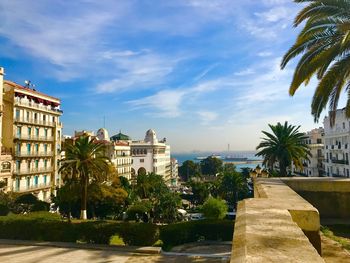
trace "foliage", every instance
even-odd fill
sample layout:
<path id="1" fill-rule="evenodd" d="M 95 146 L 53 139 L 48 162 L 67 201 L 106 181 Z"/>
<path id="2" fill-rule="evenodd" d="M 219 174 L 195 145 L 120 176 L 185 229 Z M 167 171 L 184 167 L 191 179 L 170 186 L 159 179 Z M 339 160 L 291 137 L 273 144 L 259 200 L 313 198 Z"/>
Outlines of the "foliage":
<path id="1" fill-rule="evenodd" d="M 178 245 L 191 242 L 195 242 L 199 240 L 226 241 L 231 241 L 233 236 L 234 221 L 226 220 L 200 220 L 196 221 L 181 222 L 173 224 L 165 225 L 160 228 L 160 238 L 163 242 L 163 249 L 168 250 L 172 247 Z"/>
<path id="2" fill-rule="evenodd" d="M 72 143 L 65 143 L 65 157 L 62 161 L 62 164 L 59 170 L 62 174 L 65 181 L 71 180 L 79 182 L 81 186 L 81 218 L 86 220 L 87 194 L 89 181 L 93 180 L 100 182 L 106 180 L 110 170 L 109 162 L 107 157 L 105 157 L 105 146 L 92 138 L 91 141 L 88 136 L 81 136 Z"/>
<path id="3" fill-rule="evenodd" d="M 221 171 L 223 166 L 223 162 L 221 159 L 214 157 L 210 156 L 206 158 L 202 160 L 201 159 L 200 165 L 202 174 L 207 175 L 215 175 Z"/>
<path id="4" fill-rule="evenodd" d="M 137 218 L 136 214 L 140 217 L 145 213 L 147 213 L 151 211 L 152 207 L 152 205 L 150 201 L 136 201 L 133 205 L 129 207 L 126 213 L 127 213 L 127 219 L 129 220 L 133 220 L 137 219 L 136 216 Z"/>
<path id="5" fill-rule="evenodd" d="M 179 176 L 181 177 L 183 181 L 187 182 L 188 181 L 193 177 L 197 177 L 200 176 L 200 165 L 191 160 L 186 160 L 178 169 Z"/>
<path id="6" fill-rule="evenodd" d="M 192 193 L 193 193 L 191 202 L 196 205 L 199 205 L 203 204 L 206 199 L 207 199 L 209 195 L 209 191 L 208 184 L 201 182 L 190 181 L 189 185 L 192 189 Z"/>
<path id="7" fill-rule="evenodd" d="M 173 193 L 169 191 L 169 192 L 165 193 L 160 196 L 159 201 L 155 206 L 154 212 L 155 216 L 155 218 L 169 223 L 172 222 L 176 221 L 177 217 L 178 217 L 178 213 L 177 209 L 178 209 L 181 203 L 181 199 L 177 193 Z"/>
<path id="8" fill-rule="evenodd" d="M 169 190 L 168 189 L 166 185 L 162 176 L 154 173 L 148 173 L 146 174 L 141 174 L 137 176 L 137 182 L 135 190 L 138 195 L 141 199 L 146 199 L 144 198 L 150 199 L 155 198 L 165 192 Z"/>
<path id="9" fill-rule="evenodd" d="M 126 223 L 126 225 L 125 223 L 121 229 L 120 234 L 120 235 L 123 239 L 124 243 L 128 245 L 139 246 L 144 245 L 149 246 L 154 244 L 159 238 L 159 231 L 158 226 L 153 224 L 147 223 Z"/>
<path id="10" fill-rule="evenodd" d="M 222 219 L 226 216 L 228 209 L 227 205 L 226 204 L 224 200 L 213 198 L 212 197 L 205 201 L 205 202 L 202 207 L 202 211 L 205 217 L 209 219 Z"/>
<path id="11" fill-rule="evenodd" d="M 235 171 L 225 171 L 220 179 L 220 183 L 218 191 L 221 198 L 225 200 L 228 204 L 233 205 L 239 200 L 244 198 L 247 197 L 248 193 L 247 183 L 245 179 L 243 178 L 242 174 Z"/>
<path id="12" fill-rule="evenodd" d="M 294 58 L 301 55 L 299 62 L 296 67 L 291 85 L 289 91 L 290 95 L 294 95 L 296 91 L 303 83 L 307 85 L 313 76 L 317 77 L 319 81 L 312 100 L 311 111 L 315 121 L 318 121 L 321 113 L 329 104 L 331 123 L 333 126 L 335 119 L 335 114 L 340 96 L 343 90 L 348 90 L 350 83 L 350 58 L 349 54 L 350 50 L 350 1 L 346 0 L 330 0 L 326 1 L 314 0 L 294 0 L 297 2 L 310 2 L 296 17 L 294 22 L 294 26 L 304 25 L 304 27 L 298 36 L 295 43 L 288 51 L 285 55 L 280 66 L 283 68 Z M 350 93 L 347 92 L 348 98 L 345 112 L 347 117 L 350 117 Z"/>
<path id="13" fill-rule="evenodd" d="M 285 122 L 284 125 L 278 122 L 277 125 L 268 124 L 272 131 L 272 134 L 265 131 L 261 131 L 266 137 L 262 141 L 257 147 L 258 153 L 255 155 L 264 157 L 263 165 L 268 166 L 270 170 L 273 170 L 273 165 L 277 162 L 279 163 L 280 175 L 283 176 L 287 176 L 287 167 L 291 165 L 292 161 L 297 167 L 302 167 L 302 159 L 308 159 L 308 156 L 311 156 L 309 148 L 305 141 L 307 138 L 304 133 L 299 132 L 299 126 L 288 125 L 288 122 Z"/>
<path id="14" fill-rule="evenodd" d="M 6 216 L 10 211 L 9 207 L 7 205 L 3 204 L 0 203 L 0 216 Z"/>

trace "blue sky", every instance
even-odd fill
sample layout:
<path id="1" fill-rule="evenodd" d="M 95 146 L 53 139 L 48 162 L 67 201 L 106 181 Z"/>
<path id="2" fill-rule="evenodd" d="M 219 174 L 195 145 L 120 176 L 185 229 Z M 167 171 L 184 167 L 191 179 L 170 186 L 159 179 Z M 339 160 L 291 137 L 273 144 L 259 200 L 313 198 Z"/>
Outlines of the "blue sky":
<path id="1" fill-rule="evenodd" d="M 29 1 L 25 0 L 0 0 L 0 66 L 5 67 L 7 79 L 23 84 L 27 78 L 41 91 L 62 99 L 64 134 L 71 134 L 76 130 L 96 130 L 103 126 L 103 117 L 111 135 L 121 130 L 135 139 L 142 139 L 146 130 L 153 127 L 161 138 L 166 137 L 173 151 L 207 150 L 211 151 L 226 150 L 228 142 L 233 150 L 253 150 L 259 142 L 262 130 L 268 130 L 267 124 L 288 121 L 296 125 L 301 125 L 304 131 L 323 125 L 314 123 L 310 113 L 310 104 L 316 81 L 312 81 L 309 86 L 301 88 L 293 98 L 289 97 L 288 88 L 293 71 L 293 63 L 281 72 L 279 65 L 283 55 L 293 42 L 299 29 L 292 28 L 293 17 L 303 7 L 290 0 L 181 0 L 172 1 L 104 0 L 57 1 L 45 0 Z"/>

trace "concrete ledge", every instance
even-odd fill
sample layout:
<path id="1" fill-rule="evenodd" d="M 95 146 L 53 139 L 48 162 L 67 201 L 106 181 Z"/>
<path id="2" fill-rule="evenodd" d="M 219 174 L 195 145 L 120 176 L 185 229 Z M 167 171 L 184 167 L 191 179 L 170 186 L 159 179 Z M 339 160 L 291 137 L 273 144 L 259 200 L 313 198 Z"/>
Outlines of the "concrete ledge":
<path id="1" fill-rule="evenodd" d="M 232 263 L 245 262 L 324 262 L 320 255 L 321 249 L 320 238 L 319 234 L 320 224 L 319 215 L 317 209 L 307 202 L 279 179 L 265 179 L 259 178 L 254 181 L 255 198 L 241 201 L 238 205 L 234 234 L 232 255 L 231 260 Z"/>
<path id="2" fill-rule="evenodd" d="M 0 244 L 11 245 L 37 246 L 45 246 L 52 247 L 67 248 L 82 249 L 105 250 L 120 252 L 129 253 L 152 254 L 161 254 L 161 247 L 148 247 L 126 246 L 115 246 L 111 245 L 93 244 L 82 244 L 78 243 L 60 242 L 51 242 L 41 241 L 43 242 L 24 240 L 16 240 L 0 239 Z"/>

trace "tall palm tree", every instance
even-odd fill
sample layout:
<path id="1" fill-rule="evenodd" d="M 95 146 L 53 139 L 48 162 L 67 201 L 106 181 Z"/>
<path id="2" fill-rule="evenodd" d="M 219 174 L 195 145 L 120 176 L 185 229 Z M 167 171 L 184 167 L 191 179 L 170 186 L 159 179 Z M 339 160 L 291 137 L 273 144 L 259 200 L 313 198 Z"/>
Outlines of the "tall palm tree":
<path id="1" fill-rule="evenodd" d="M 311 156 L 308 145 L 304 143 L 307 137 L 299 131 L 300 126 L 297 127 L 292 125 L 288 125 L 288 121 L 283 124 L 277 122 L 277 125 L 268 124 L 272 131 L 272 134 L 265 131 L 261 132 L 267 137 L 262 138 L 262 142 L 258 145 L 256 149 L 260 151 L 255 155 L 264 157 L 263 165 L 267 166 L 271 170 L 273 169 L 273 165 L 277 162 L 279 163 L 280 175 L 285 177 L 287 174 L 287 167 L 291 165 L 292 161 L 297 167 L 302 168 L 302 159 L 308 159 L 309 156 Z"/>
<path id="2" fill-rule="evenodd" d="M 350 118 L 350 0 L 293 0 L 298 3 L 310 2 L 295 18 L 294 24 L 295 28 L 305 21 L 304 27 L 298 36 L 295 43 L 284 56 L 281 65 L 282 70 L 286 66 L 291 59 L 299 55 L 302 55 L 295 69 L 294 76 L 288 93 L 292 96 L 303 82 L 306 86 L 312 77 L 316 76 L 319 81 L 312 100 L 311 111 L 315 121 L 318 121 L 321 113 L 325 109 L 329 102 L 331 125 L 334 125 L 335 117 L 335 113 L 341 93 L 345 87 L 347 94 L 346 116 Z"/>
<path id="3" fill-rule="evenodd" d="M 91 139 L 87 136 L 82 136 L 73 142 L 65 144 L 65 158 L 61 162 L 61 166 L 59 170 L 60 173 L 66 177 L 62 179 L 69 179 L 74 181 L 78 181 L 81 185 L 82 192 L 81 193 L 81 219 L 86 219 L 87 217 L 86 209 L 87 205 L 87 189 L 90 180 L 102 181 L 105 180 L 109 170 L 109 161 L 107 157 L 105 157 L 105 148 L 103 144 L 99 143 L 93 139 Z"/>

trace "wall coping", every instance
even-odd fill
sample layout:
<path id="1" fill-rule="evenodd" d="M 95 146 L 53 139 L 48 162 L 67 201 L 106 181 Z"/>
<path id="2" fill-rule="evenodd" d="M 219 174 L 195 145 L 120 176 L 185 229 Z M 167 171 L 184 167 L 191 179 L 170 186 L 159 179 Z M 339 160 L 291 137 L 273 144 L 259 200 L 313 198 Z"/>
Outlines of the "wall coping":
<path id="1" fill-rule="evenodd" d="M 307 202 L 289 187 L 280 178 L 256 178 L 254 181 L 254 192 L 255 198 L 242 200 L 238 205 L 234 234 L 231 263 L 246 262 L 324 262 L 315 247 L 320 250 L 320 243 L 318 243 L 320 225 L 319 214 L 316 208 Z M 316 236 L 316 241 L 313 247 L 306 235 L 311 233 L 312 238 Z"/>

